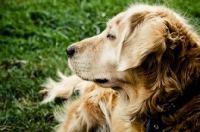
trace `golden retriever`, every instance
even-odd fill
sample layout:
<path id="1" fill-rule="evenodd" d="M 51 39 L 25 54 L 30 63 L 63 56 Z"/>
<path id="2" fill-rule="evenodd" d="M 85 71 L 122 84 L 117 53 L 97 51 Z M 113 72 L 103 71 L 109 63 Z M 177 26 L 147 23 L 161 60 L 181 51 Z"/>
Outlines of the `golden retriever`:
<path id="1" fill-rule="evenodd" d="M 184 132 L 192 132 L 199 131 L 200 127 L 200 83 L 199 79 L 200 67 L 200 41 L 199 37 L 184 18 L 170 9 L 163 6 L 153 6 L 142 4 L 130 6 L 126 11 L 120 13 L 108 21 L 106 29 L 100 34 L 73 44 L 67 48 L 67 52 L 69 59 L 68 65 L 76 75 L 70 77 L 66 77 L 60 74 L 61 82 L 55 82 L 51 80 L 44 85 L 47 89 L 42 90 L 41 93 L 48 93 L 44 102 L 50 101 L 57 97 L 62 97 L 67 98 L 71 96 L 74 91 L 80 93 L 81 97 L 72 103 L 69 107 L 64 109 L 64 115 L 58 118 L 62 121 L 57 129 L 58 132 L 91 132 L 95 131 L 100 132 L 108 131 L 117 132 L 138 132 L 151 131 L 155 132 L 159 131 Z"/>

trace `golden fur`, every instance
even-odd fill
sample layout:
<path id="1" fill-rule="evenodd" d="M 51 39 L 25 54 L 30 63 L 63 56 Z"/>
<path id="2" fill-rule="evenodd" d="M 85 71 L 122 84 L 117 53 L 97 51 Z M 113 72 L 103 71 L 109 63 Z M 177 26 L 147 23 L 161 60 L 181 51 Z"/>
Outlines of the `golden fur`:
<path id="1" fill-rule="evenodd" d="M 199 37 L 191 28 L 185 19 L 173 11 L 163 6 L 133 5 L 125 11 L 112 18 L 107 24 L 107 28 L 100 34 L 76 43 L 70 46 L 68 50 L 72 47 L 76 48 L 73 56 L 69 57 L 69 66 L 75 74 L 79 76 L 67 81 L 63 81 L 64 84 L 72 84 L 70 87 L 65 87 L 65 91 L 81 90 L 82 96 L 72 104 L 67 115 L 58 130 L 60 132 L 96 131 L 128 131 L 141 132 L 145 131 L 148 121 L 150 115 L 156 115 L 165 112 L 171 103 L 184 93 L 186 87 L 199 77 L 200 67 L 200 42 Z M 182 131 L 187 132 L 199 131 L 200 125 L 200 95 L 196 95 L 192 100 L 174 111 L 162 115 L 162 123 L 166 125 L 165 130 L 173 132 Z M 86 80 L 83 90 L 75 86 Z M 41 92 L 46 93 L 50 96 L 52 90 L 46 89 Z M 52 89 L 60 90 L 56 86 Z M 85 79 L 80 82 L 80 78 Z M 59 94 L 53 97 L 59 97 Z M 105 87 L 103 90 L 100 86 Z M 48 82 L 45 86 L 49 86 Z M 71 95 L 70 93 L 66 98 Z M 78 83 L 73 83 L 74 81 Z M 113 91 L 114 89 L 117 93 Z"/>

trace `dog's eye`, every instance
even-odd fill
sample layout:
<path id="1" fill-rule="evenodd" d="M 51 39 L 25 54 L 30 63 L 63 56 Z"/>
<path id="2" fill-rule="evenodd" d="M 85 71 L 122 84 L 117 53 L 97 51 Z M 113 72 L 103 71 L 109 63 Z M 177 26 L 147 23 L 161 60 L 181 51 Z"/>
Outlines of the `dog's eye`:
<path id="1" fill-rule="evenodd" d="M 111 34 L 108 34 L 107 37 L 108 39 L 112 40 L 116 39 L 116 36 Z"/>

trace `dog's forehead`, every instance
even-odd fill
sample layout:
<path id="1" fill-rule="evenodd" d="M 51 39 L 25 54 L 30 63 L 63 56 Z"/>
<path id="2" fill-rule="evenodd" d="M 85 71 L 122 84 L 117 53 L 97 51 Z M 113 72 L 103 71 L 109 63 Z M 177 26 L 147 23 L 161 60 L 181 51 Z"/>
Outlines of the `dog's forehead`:
<path id="1" fill-rule="evenodd" d="M 121 22 L 124 18 L 124 16 L 125 12 L 122 12 L 118 14 L 107 22 L 107 26 L 110 28 L 114 27 L 113 26 L 113 25 L 117 25 L 121 23 Z"/>
<path id="2" fill-rule="evenodd" d="M 127 23 L 128 19 L 133 15 L 139 12 L 143 12 L 145 11 L 152 12 L 156 12 L 157 8 L 155 5 L 154 9 L 152 6 L 146 5 L 135 5 L 128 8 L 128 9 L 123 12 L 120 13 L 115 16 L 107 22 L 107 25 L 110 29 L 113 25 L 117 25 L 121 23 Z"/>

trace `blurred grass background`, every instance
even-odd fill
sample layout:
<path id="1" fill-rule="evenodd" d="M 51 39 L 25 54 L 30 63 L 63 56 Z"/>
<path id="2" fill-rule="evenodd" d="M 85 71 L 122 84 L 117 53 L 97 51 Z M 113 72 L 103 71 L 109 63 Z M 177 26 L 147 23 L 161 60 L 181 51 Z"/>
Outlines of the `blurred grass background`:
<path id="1" fill-rule="evenodd" d="M 0 0 L 0 132 L 50 132 L 57 123 L 53 116 L 53 110 L 57 103 L 50 103 L 42 106 L 38 103 L 44 98 L 37 92 L 41 89 L 40 85 L 45 81 L 45 78 L 50 77 L 56 78 L 56 72 L 58 68 L 67 75 L 72 74 L 67 66 L 67 57 L 65 53 L 65 49 L 69 44 L 100 33 L 105 28 L 106 22 L 109 18 L 127 8 L 128 5 L 135 2 L 130 0 L 114 0 L 110 1 L 106 0 L 37 0 Z M 200 27 L 200 2 L 197 0 L 151 0 L 147 1 L 143 0 L 141 2 L 152 4 L 154 3 L 167 5 L 184 14 L 194 26 L 195 24 L 195 30 L 199 31 Z"/>

